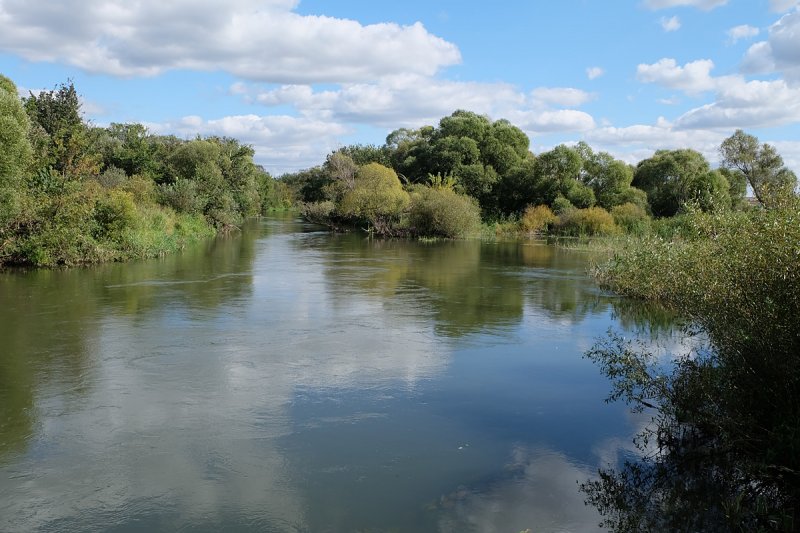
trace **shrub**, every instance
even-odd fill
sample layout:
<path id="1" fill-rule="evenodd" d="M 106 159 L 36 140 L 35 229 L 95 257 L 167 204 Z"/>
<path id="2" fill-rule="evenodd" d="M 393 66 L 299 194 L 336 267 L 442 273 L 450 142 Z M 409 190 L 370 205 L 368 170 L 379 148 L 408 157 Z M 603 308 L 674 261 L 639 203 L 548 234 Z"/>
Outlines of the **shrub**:
<path id="1" fill-rule="evenodd" d="M 606 516 L 606 524 L 616 530 L 657 531 L 794 531 L 797 526 L 800 461 L 798 450 L 800 381 L 800 335 L 796 332 L 800 307 L 800 203 L 785 208 L 744 213 L 693 213 L 683 216 L 681 237 L 673 240 L 650 237 L 629 244 L 596 273 L 602 285 L 624 295 L 659 301 L 684 316 L 687 322 L 704 333 L 705 341 L 688 356 L 677 357 L 669 366 L 646 349 L 614 336 L 587 353 L 613 382 L 612 398 L 624 399 L 639 411 L 646 409 L 653 417 L 634 442 L 642 454 L 615 469 L 602 471 L 599 480 L 584 485 L 590 501 Z"/>
<path id="2" fill-rule="evenodd" d="M 301 206 L 301 214 L 303 218 L 310 222 L 324 225 L 328 225 L 331 220 L 331 216 L 335 210 L 335 205 L 330 201 L 323 201 L 319 202 L 313 202 L 303 203 Z"/>
<path id="3" fill-rule="evenodd" d="M 480 209 L 476 200 L 468 196 L 456 193 L 452 189 L 422 186 L 418 186 L 412 193 L 409 215 L 409 224 L 413 232 L 419 235 L 430 236 L 438 236 L 450 238 L 461 237 L 474 232 L 480 227 Z"/>
<path id="4" fill-rule="evenodd" d="M 196 182 L 186 179 L 178 179 L 174 183 L 168 184 L 163 184 L 159 186 L 159 202 L 172 208 L 179 213 L 185 213 L 194 214 L 202 212 L 205 202 L 200 193 Z"/>
<path id="5" fill-rule="evenodd" d="M 548 227 L 556 221 L 557 217 L 550 208 L 544 205 L 530 206 L 524 212 L 521 221 L 521 225 L 524 231 L 531 233 L 537 233 L 546 231 Z"/>
<path id="6" fill-rule="evenodd" d="M 574 209 L 568 210 L 561 214 L 556 222 L 555 227 L 557 233 L 570 236 L 581 236 L 608 235 L 616 233 L 618 229 L 611 214 L 604 209 L 599 207 L 592 207 L 585 209 Z"/>
<path id="7" fill-rule="evenodd" d="M 626 203 L 612 208 L 611 213 L 615 223 L 626 232 L 632 234 L 643 234 L 649 227 L 650 218 L 642 207 L 633 203 Z"/>
<path id="8" fill-rule="evenodd" d="M 354 187 L 344 195 L 338 207 L 339 214 L 356 222 L 367 222 L 374 226 L 383 226 L 393 220 L 397 220 L 408 206 L 410 201 L 409 194 L 402 188 L 402 184 L 393 170 L 376 163 L 371 163 L 359 169 L 355 179 Z"/>
<path id="9" fill-rule="evenodd" d="M 552 209 L 556 215 L 560 215 L 564 213 L 569 210 L 574 209 L 575 206 L 566 198 L 563 196 L 559 196 L 555 198 L 552 204 Z"/>

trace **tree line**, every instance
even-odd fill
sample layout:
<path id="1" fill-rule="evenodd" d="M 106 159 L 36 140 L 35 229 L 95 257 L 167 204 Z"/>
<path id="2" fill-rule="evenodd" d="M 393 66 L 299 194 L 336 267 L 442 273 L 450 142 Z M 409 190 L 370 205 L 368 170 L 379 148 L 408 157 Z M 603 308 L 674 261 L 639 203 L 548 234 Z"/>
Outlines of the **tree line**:
<path id="1" fill-rule="evenodd" d="M 346 146 L 330 154 L 322 165 L 280 177 L 303 207 L 307 219 L 337 227 L 366 227 L 378 233 L 459 236 L 469 232 L 482 221 L 512 221 L 504 227 L 523 232 L 548 232 L 566 234 L 597 234 L 638 231 L 648 226 L 650 218 L 669 218 L 689 211 L 720 212 L 743 208 L 748 183 L 760 205 L 773 207 L 795 194 L 797 179 L 774 148 L 739 130 L 720 145 L 721 167 L 714 170 L 702 154 L 692 149 L 662 150 L 633 166 L 580 142 L 573 146 L 561 145 L 535 156 L 529 149 L 530 141 L 523 131 L 505 120 L 494 120 L 462 109 L 441 119 L 437 127 L 427 126 L 415 130 L 402 128 L 389 133 L 383 146 L 365 145 Z"/>
<path id="2" fill-rule="evenodd" d="M 261 214 L 265 209 L 290 206 L 289 191 L 253 161 L 254 149 L 231 138 L 213 137 L 183 140 L 171 135 L 153 135 L 142 124 L 112 124 L 108 127 L 96 127 L 83 120 L 79 95 L 71 82 L 20 99 L 14 82 L 0 75 L 0 264 L 53 266 L 160 256 L 238 226 L 246 218 Z"/>
<path id="3" fill-rule="evenodd" d="M 71 82 L 20 99 L 14 82 L 0 75 L 0 263 L 52 266 L 159 256 L 217 233 L 235 229 L 243 220 L 274 208 L 299 207 L 306 219 L 339 229 L 362 228 L 381 235 L 460 237 L 475 233 L 489 221 L 497 232 L 582 235 L 643 232 L 651 228 L 651 219 L 670 217 L 691 210 L 714 212 L 741 209 L 748 182 L 761 205 L 773 207 L 794 194 L 797 179 L 772 146 L 759 144 L 758 139 L 739 130 L 721 146 L 722 168 L 712 169 L 702 154 L 691 149 L 660 150 L 634 167 L 582 142 L 533 155 L 527 134 L 506 120 L 495 120 L 462 109 L 440 120 L 437 126 L 393 130 L 382 146 L 351 145 L 330 153 L 323 164 L 275 179 L 253 161 L 254 149 L 234 139 L 215 136 L 186 140 L 170 135 L 154 135 L 139 123 L 95 127 L 83 120 L 79 95 Z"/>

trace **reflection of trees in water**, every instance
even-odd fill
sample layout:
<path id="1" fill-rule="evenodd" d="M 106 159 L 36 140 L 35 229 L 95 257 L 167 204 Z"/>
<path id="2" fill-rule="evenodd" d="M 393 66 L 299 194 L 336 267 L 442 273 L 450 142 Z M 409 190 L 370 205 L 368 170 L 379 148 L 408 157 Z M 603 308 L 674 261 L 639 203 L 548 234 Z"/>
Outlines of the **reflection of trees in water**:
<path id="1" fill-rule="evenodd" d="M 0 338 L 3 342 L 0 360 L 0 462 L 10 454 L 23 453 L 36 428 L 36 400 L 42 388 L 55 384 L 68 400 L 81 398 L 91 385 L 92 352 L 103 318 L 109 314 L 134 320 L 177 303 L 189 309 L 205 310 L 223 305 L 227 300 L 248 295 L 252 284 L 251 268 L 255 258 L 257 232 L 248 232 L 243 235 L 217 239 L 209 243 L 163 259 L 66 270 L 7 271 L 0 274 Z"/>
<path id="2" fill-rule="evenodd" d="M 612 317 L 623 330 L 631 332 L 639 336 L 647 336 L 654 338 L 663 335 L 669 335 L 675 332 L 680 320 L 676 313 L 655 302 L 649 302 L 627 298 L 613 298 L 612 303 Z"/>
<path id="3" fill-rule="evenodd" d="M 525 305 L 549 318 L 577 323 L 588 317 L 606 312 L 613 303 L 614 318 L 621 318 L 626 329 L 633 326 L 646 328 L 649 310 L 638 303 L 611 297 L 598 290 L 593 280 L 586 275 L 588 259 L 586 254 L 537 243 L 484 243 L 477 241 L 451 241 L 428 243 L 399 240 L 371 240 L 359 235 L 318 235 L 295 242 L 295 246 L 319 250 L 332 291 L 339 299 L 333 303 L 345 306 L 353 292 L 384 300 L 384 305 L 397 307 L 398 313 L 415 313 L 431 317 L 438 334 L 455 337 L 519 324 L 523 316 Z M 671 327 L 672 317 L 655 313 L 653 328 Z"/>
<path id="4" fill-rule="evenodd" d="M 493 328 L 516 324 L 521 320 L 524 300 L 521 281 L 518 277 L 505 275 L 500 265 L 486 258 L 492 252 L 478 241 L 462 241 L 427 243 L 408 241 L 365 240 L 357 236 L 347 235 L 308 241 L 301 243 L 324 251 L 325 274 L 331 283 L 331 291 L 343 298 L 337 305 L 347 305 L 347 297 L 356 291 L 358 295 L 365 295 L 383 300 L 385 306 L 392 306 L 398 314 L 430 316 L 438 333 L 447 336 L 460 336 Z"/>

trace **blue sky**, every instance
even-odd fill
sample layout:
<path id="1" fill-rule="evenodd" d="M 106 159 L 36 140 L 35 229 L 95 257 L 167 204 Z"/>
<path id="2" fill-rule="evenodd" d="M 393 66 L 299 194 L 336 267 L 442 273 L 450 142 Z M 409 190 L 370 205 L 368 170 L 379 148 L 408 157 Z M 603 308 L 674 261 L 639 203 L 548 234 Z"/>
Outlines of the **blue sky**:
<path id="1" fill-rule="evenodd" d="M 510 120 L 529 134 L 535 154 L 559 144 L 583 141 L 633 163 L 661 148 L 695 147 L 715 163 L 718 144 L 739 127 L 777 146 L 789 166 L 800 173 L 800 9 L 798 0 L 536 0 L 488 4 L 460 0 L 407 0 L 403 2 L 296 0 L 68 0 L 43 2 L 0 0 L 0 71 L 14 80 L 25 94 L 72 79 L 83 98 L 86 117 L 96 124 L 142 121 L 155 133 L 173 133 L 185 138 L 212 134 L 233 136 L 255 147 L 258 161 L 275 174 L 318 164 L 331 149 L 354 142 L 380 144 L 391 129 L 432 124 L 459 108 Z"/>

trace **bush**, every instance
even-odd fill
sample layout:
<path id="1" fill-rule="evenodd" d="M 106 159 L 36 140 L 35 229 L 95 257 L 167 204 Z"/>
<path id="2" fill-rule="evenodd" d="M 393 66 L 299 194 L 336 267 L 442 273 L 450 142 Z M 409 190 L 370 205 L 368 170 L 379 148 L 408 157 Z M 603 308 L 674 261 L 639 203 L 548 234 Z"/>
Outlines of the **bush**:
<path id="1" fill-rule="evenodd" d="M 557 220 L 556 216 L 550 208 L 544 205 L 530 206 L 525 210 L 520 223 L 524 231 L 531 233 L 545 232 L 549 226 Z"/>
<path id="2" fill-rule="evenodd" d="M 633 203 L 626 203 L 612 208 L 611 213 L 615 223 L 627 233 L 640 235 L 646 232 L 649 227 L 650 218 L 642 207 Z"/>
<path id="3" fill-rule="evenodd" d="M 335 210 L 335 206 L 333 202 L 329 201 L 323 201 L 319 202 L 312 202 L 301 204 L 301 214 L 305 220 L 316 224 L 329 225 L 331 221 L 331 217 Z"/>
<path id="4" fill-rule="evenodd" d="M 205 202 L 198 189 L 196 181 L 185 179 L 179 179 L 172 184 L 163 184 L 159 186 L 159 202 L 164 205 L 168 206 L 180 213 L 196 214 L 202 212 Z"/>
<path id="5" fill-rule="evenodd" d="M 468 196 L 456 193 L 451 188 L 437 188 L 425 186 L 419 186 L 412 192 L 409 216 L 409 224 L 413 232 L 418 235 L 429 236 L 438 236 L 450 238 L 462 237 L 466 235 L 477 231 L 480 226 L 480 209 L 476 200 Z"/>
<path id="6" fill-rule="evenodd" d="M 359 169 L 355 179 L 354 187 L 344 195 L 337 209 L 340 215 L 349 219 L 353 222 L 367 222 L 375 227 L 379 226 L 384 227 L 398 219 L 409 205 L 410 198 L 393 170 L 376 163 L 371 163 Z"/>
<path id="7" fill-rule="evenodd" d="M 559 215 L 555 225 L 556 232 L 563 235 L 574 236 L 610 235 L 618 232 L 618 229 L 611 214 L 604 209 L 599 207 L 593 207 L 585 209 L 574 209 L 568 210 Z"/>
<path id="8" fill-rule="evenodd" d="M 602 285 L 624 295 L 658 301 L 682 314 L 693 329 L 700 329 L 707 341 L 688 356 L 675 358 L 670 367 L 642 348 L 614 336 L 588 353 L 612 381 L 613 395 L 654 416 L 635 442 L 644 454 L 616 469 L 603 471 L 599 480 L 584 485 L 590 500 L 606 517 L 606 525 L 619 530 L 654 531 L 795 531 L 800 499 L 798 437 L 800 433 L 800 336 L 797 331 L 800 298 L 800 202 L 788 208 L 737 213 L 684 215 L 682 225 L 688 238 L 670 240 L 648 237 L 619 251 L 612 261 L 596 272 Z M 645 450 L 648 441 L 659 446 Z"/>
<path id="9" fill-rule="evenodd" d="M 556 215 L 560 215 L 576 207 L 566 198 L 562 196 L 557 196 L 552 204 L 552 209 Z"/>

